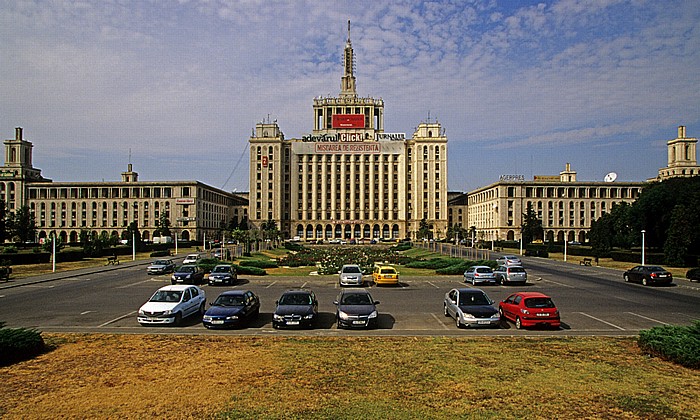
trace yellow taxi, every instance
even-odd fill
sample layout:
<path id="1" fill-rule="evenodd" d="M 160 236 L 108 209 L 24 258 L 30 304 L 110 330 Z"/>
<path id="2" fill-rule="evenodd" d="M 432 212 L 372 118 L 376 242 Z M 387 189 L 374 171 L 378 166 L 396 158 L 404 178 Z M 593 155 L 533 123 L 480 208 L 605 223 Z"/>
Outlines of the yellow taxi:
<path id="1" fill-rule="evenodd" d="M 373 280 L 376 285 L 399 285 L 399 274 L 393 266 L 375 264 L 372 275 L 373 276 Z"/>

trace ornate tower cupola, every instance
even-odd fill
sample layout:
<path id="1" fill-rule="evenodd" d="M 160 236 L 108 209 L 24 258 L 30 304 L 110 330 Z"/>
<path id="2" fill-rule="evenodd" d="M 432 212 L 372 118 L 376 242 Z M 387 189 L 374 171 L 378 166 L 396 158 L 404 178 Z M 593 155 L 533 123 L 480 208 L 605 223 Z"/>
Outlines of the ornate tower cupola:
<path id="1" fill-rule="evenodd" d="M 679 126 L 677 138 L 667 141 L 667 148 L 668 154 L 667 167 L 660 169 L 658 179 L 664 179 L 676 177 L 687 177 L 700 175 L 700 167 L 697 163 L 696 152 L 697 138 L 686 136 L 686 126 Z"/>
<path id="2" fill-rule="evenodd" d="M 354 53 L 350 38 L 350 20 L 348 20 L 348 36 L 344 52 L 344 74 L 341 79 L 341 90 L 340 97 L 357 97 L 356 86 L 356 79 L 354 75 Z"/>

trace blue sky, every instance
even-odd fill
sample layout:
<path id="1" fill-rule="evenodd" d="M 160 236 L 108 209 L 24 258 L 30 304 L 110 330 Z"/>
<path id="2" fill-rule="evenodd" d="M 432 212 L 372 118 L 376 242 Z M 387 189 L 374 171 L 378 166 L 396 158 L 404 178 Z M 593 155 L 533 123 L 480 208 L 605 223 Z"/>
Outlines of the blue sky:
<path id="1" fill-rule="evenodd" d="M 481 1 L 219 1 L 215 0 L 143 1 L 85 1 L 7 1 L 0 8 L 0 138 L 14 138 L 14 127 L 22 125 L 26 139 L 34 143 L 34 163 L 45 177 L 58 181 L 118 180 L 130 161 L 142 180 L 198 180 L 226 190 L 248 191 L 248 139 L 255 124 L 266 118 L 277 119 L 286 138 L 299 138 L 313 129 L 312 99 L 317 96 L 339 95 L 348 18 L 352 21 L 352 43 L 355 50 L 358 95 L 385 99 L 385 131 L 411 134 L 420 122 L 436 118 L 446 130 L 449 151 L 448 184 L 451 191 L 468 191 L 497 181 L 500 174 L 555 175 L 569 162 L 581 181 L 599 181 L 613 170 L 621 181 L 641 181 L 655 176 L 666 163 L 666 141 L 676 137 L 677 125 L 687 125 L 687 135 L 700 138 L 700 2 L 643 0 Z"/>

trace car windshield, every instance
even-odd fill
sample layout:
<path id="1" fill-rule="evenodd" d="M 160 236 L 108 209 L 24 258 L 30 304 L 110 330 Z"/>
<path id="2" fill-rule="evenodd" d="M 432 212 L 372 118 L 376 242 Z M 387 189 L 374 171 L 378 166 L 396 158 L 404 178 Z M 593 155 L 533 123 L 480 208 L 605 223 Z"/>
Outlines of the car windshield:
<path id="1" fill-rule="evenodd" d="M 348 266 L 343 268 L 343 273 L 360 273 L 360 271 L 359 267 L 353 266 Z"/>
<path id="2" fill-rule="evenodd" d="M 182 291 L 167 291 L 159 290 L 154 294 L 150 300 L 150 302 L 180 302 L 182 295 Z"/>
<path id="3" fill-rule="evenodd" d="M 556 308 L 553 302 L 550 298 L 540 297 L 535 298 L 529 298 L 525 300 L 525 306 L 529 308 Z"/>
<path id="4" fill-rule="evenodd" d="M 164 260 L 158 260 L 154 262 L 153 261 L 153 265 L 167 265 L 168 263 L 168 261 Z"/>
<path id="5" fill-rule="evenodd" d="M 647 270 L 653 272 L 664 271 L 666 270 L 659 266 L 649 266 L 648 265 Z"/>
<path id="6" fill-rule="evenodd" d="M 195 269 L 194 266 L 181 266 L 178 271 L 181 272 L 186 273 L 190 273 L 194 272 Z"/>
<path id="7" fill-rule="evenodd" d="M 353 293 L 349 294 L 345 294 L 341 300 L 341 304 L 346 305 L 368 305 L 372 304 L 372 300 L 368 294 L 360 293 Z"/>
<path id="8" fill-rule="evenodd" d="M 305 293 L 289 293 L 284 295 L 280 298 L 279 303 L 281 305 L 308 305 L 312 304 L 312 300 L 310 295 Z"/>
<path id="9" fill-rule="evenodd" d="M 459 304 L 461 306 L 484 305 L 490 305 L 488 298 L 484 294 L 474 293 L 460 293 Z"/>
<path id="10" fill-rule="evenodd" d="M 240 295 L 222 295 L 217 298 L 213 304 L 215 306 L 244 306 L 244 296 Z"/>
<path id="11" fill-rule="evenodd" d="M 477 268 L 476 271 L 478 273 L 492 273 L 492 269 L 487 267 L 479 267 L 481 268 Z"/>
<path id="12" fill-rule="evenodd" d="M 511 267 L 510 270 L 511 273 L 523 273 L 525 272 L 524 268 L 520 267 Z"/>
<path id="13" fill-rule="evenodd" d="M 217 266 L 211 271 L 214 273 L 222 273 L 230 272 L 231 268 L 230 266 Z"/>
<path id="14" fill-rule="evenodd" d="M 382 269 L 381 270 L 381 274 L 395 274 L 396 272 L 397 271 L 393 268 L 384 268 Z"/>

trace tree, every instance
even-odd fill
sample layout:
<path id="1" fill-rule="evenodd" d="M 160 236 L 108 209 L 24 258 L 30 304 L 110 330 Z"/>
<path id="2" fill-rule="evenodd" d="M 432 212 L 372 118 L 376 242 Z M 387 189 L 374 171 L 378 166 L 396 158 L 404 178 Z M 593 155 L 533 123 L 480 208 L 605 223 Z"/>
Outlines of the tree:
<path id="1" fill-rule="evenodd" d="M 589 232 L 589 240 L 593 254 L 597 258 L 607 256 L 612 249 L 612 240 L 614 232 L 611 214 L 602 214 L 604 215 L 591 223 L 591 228 Z"/>
<path id="2" fill-rule="evenodd" d="M 20 242 L 35 241 L 36 230 L 35 219 L 28 206 L 22 206 L 9 216 L 8 226 L 12 239 L 16 242 Z"/>
<path id="3" fill-rule="evenodd" d="M 162 213 L 159 218 L 157 222 L 158 227 L 154 235 L 155 236 L 167 237 L 172 236 L 170 229 L 171 223 L 167 217 L 166 213 Z M 157 231 L 157 236 L 156 234 Z"/>
<path id="4" fill-rule="evenodd" d="M 430 239 L 431 237 L 431 232 L 430 227 L 426 219 L 424 218 L 420 221 L 419 226 L 419 228 L 417 234 L 417 238 L 420 239 Z"/>
<path id="5" fill-rule="evenodd" d="M 280 232 L 274 219 L 270 219 L 265 222 L 263 222 L 261 226 L 262 234 L 263 239 L 267 241 L 268 240 L 272 241 L 276 243 L 280 236 Z"/>
<path id="6" fill-rule="evenodd" d="M 131 222 L 127 228 L 126 233 L 127 237 L 126 237 L 129 246 L 133 246 L 135 240 L 137 250 L 143 250 L 143 244 L 141 239 L 141 235 L 136 222 Z"/>
<path id="7" fill-rule="evenodd" d="M 530 243 L 536 240 L 542 240 L 544 237 L 544 230 L 542 225 L 542 221 L 538 218 L 536 213 L 529 202 L 527 205 L 526 211 L 523 215 L 523 223 L 521 227 L 521 231 L 522 239 L 524 244 Z"/>
<path id="8" fill-rule="evenodd" d="M 686 260 L 688 256 L 690 246 L 693 238 L 688 233 L 697 228 L 690 219 L 690 213 L 684 205 L 677 205 L 673 210 L 671 217 L 671 223 L 669 227 L 667 238 L 664 244 L 664 254 L 666 263 L 670 265 L 680 267 L 686 265 Z"/>

